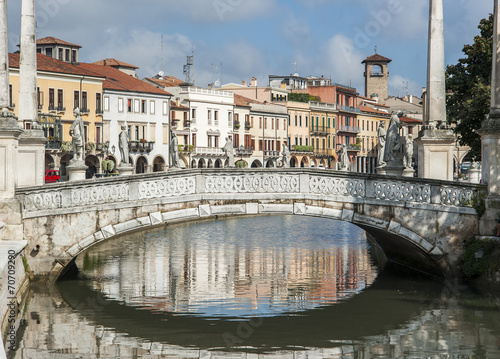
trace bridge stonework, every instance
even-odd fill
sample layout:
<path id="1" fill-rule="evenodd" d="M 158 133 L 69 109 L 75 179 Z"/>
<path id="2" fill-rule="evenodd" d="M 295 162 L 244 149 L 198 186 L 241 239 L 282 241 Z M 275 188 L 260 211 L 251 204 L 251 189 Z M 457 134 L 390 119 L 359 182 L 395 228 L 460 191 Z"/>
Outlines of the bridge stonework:
<path id="1" fill-rule="evenodd" d="M 76 256 L 95 244 L 128 232 L 189 220 L 197 220 L 225 216 L 281 214 L 313 216 L 350 222 L 361 227 L 374 236 L 386 254 L 403 262 L 430 262 L 446 277 L 453 278 L 457 271 L 458 260 L 463 250 L 463 241 L 478 234 L 478 217 L 472 205 L 479 192 L 485 190 L 484 186 L 439 181 L 408 178 L 390 178 L 383 176 L 310 169 L 243 170 L 231 169 L 221 170 L 200 169 L 90 181 L 75 182 L 19 189 L 15 193 L 21 204 L 25 239 L 30 243 L 25 250 L 31 270 L 40 278 L 55 279 Z"/>

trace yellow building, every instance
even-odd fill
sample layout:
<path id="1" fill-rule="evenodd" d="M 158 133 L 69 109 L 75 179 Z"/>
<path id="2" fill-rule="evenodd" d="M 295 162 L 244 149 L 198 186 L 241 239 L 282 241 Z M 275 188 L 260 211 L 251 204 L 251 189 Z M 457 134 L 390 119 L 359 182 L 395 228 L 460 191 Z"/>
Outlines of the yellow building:
<path id="1" fill-rule="evenodd" d="M 378 166 L 377 161 L 378 128 L 381 122 L 385 123 L 385 129 L 387 129 L 391 114 L 381 110 L 366 106 L 360 106 L 361 113 L 358 116 L 358 123 L 361 131 L 358 137 L 359 144 L 361 148 L 357 158 L 357 168 L 358 172 L 371 173 L 375 173 L 375 168 Z"/>
<path id="2" fill-rule="evenodd" d="M 288 127 L 288 141 L 291 153 L 290 162 L 290 167 L 310 167 L 311 165 L 313 153 L 313 146 L 311 142 L 309 130 L 310 112 L 309 103 L 303 102 L 287 101 L 286 105 L 288 109 L 289 120 Z"/>
<path id="3" fill-rule="evenodd" d="M 97 74 L 85 69 L 78 65 L 55 59 L 39 53 L 37 57 L 37 91 L 39 119 L 48 141 L 46 147 L 46 169 L 60 169 L 62 180 L 66 176 L 65 168 L 72 156 L 72 148 L 67 146 L 72 139 L 69 133 L 69 129 L 74 119 L 73 109 L 79 108 L 84 122 L 85 130 L 86 155 L 85 162 L 89 168 L 88 177 L 99 171 L 99 158 L 102 148 L 102 131 L 103 127 L 102 110 L 102 86 L 104 78 Z M 19 98 L 19 53 L 9 54 L 9 83 L 11 108 L 17 117 Z M 21 124 L 25 128 L 30 128 L 32 124 L 28 122 Z"/>
<path id="4" fill-rule="evenodd" d="M 311 166 L 330 167 L 336 162 L 335 139 L 336 133 L 335 129 L 336 115 L 336 105 L 334 104 L 319 102 L 310 102 L 310 132 L 311 144 L 314 148 L 313 158 L 314 164 L 311 161 Z"/>

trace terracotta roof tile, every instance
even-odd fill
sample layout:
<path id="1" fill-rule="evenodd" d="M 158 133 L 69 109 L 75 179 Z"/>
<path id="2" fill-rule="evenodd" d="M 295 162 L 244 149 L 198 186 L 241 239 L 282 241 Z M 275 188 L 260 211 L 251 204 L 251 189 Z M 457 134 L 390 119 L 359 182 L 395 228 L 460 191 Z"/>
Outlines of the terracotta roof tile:
<path id="1" fill-rule="evenodd" d="M 165 91 L 147 83 L 137 78 L 112 67 L 86 63 L 79 63 L 81 67 L 90 71 L 97 73 L 106 78 L 103 84 L 103 89 L 115 90 L 129 92 L 138 92 L 162 95 L 173 95 Z"/>
<path id="2" fill-rule="evenodd" d="M 89 69 L 82 68 L 80 65 L 68 63 L 60 60 L 55 59 L 39 53 L 37 53 L 37 69 L 38 71 L 59 73 L 64 74 L 78 75 L 82 76 L 103 77 L 99 74 L 94 72 Z M 19 68 L 19 63 L 20 53 L 9 53 L 9 67 L 14 68 Z"/>
<path id="3" fill-rule="evenodd" d="M 386 62 L 390 63 L 392 60 L 388 58 L 383 56 L 376 53 L 375 55 L 370 56 L 361 62 L 363 63 L 370 62 Z"/>
<path id="4" fill-rule="evenodd" d="M 175 101 L 171 101 L 171 110 L 188 111 L 189 111 L 189 107 L 185 106 L 181 104 L 177 105 Z"/>
<path id="5" fill-rule="evenodd" d="M 110 58 L 106 59 L 100 60 L 92 63 L 95 65 L 107 66 L 114 67 L 125 67 L 133 69 L 138 69 L 138 67 L 121 61 L 117 60 L 113 58 Z"/>
<path id="6" fill-rule="evenodd" d="M 54 37 L 44 37 L 46 38 L 38 39 L 36 42 L 37 45 L 64 45 L 74 47 L 81 48 L 81 46 L 76 44 L 74 44 L 58 39 Z"/>
<path id="7" fill-rule="evenodd" d="M 418 119 L 411 118 L 406 116 L 402 116 L 400 119 L 401 122 L 409 124 L 415 124 L 422 125 L 423 123 L 423 121 Z"/>
<path id="8" fill-rule="evenodd" d="M 251 107 L 250 104 L 251 103 L 263 104 L 261 103 L 263 102 L 256 101 L 258 100 L 248 98 L 237 94 L 235 92 L 234 97 L 234 101 L 237 106 L 244 107 Z"/>
<path id="9" fill-rule="evenodd" d="M 385 115 L 389 115 L 389 113 L 387 112 L 381 111 L 377 109 L 371 107 L 365 106 L 360 106 L 360 110 L 363 112 L 375 113 L 378 114 Z"/>
<path id="10" fill-rule="evenodd" d="M 185 81 L 183 81 L 173 76 L 163 76 L 162 79 L 152 78 L 146 78 L 146 79 L 159 85 L 165 87 L 177 87 Z"/>

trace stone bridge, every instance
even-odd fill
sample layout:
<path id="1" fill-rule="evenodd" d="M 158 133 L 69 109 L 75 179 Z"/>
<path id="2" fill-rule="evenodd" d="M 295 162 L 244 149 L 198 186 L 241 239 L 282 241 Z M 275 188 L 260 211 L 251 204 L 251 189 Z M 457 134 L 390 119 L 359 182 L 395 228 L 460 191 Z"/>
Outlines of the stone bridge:
<path id="1" fill-rule="evenodd" d="M 207 219 L 228 216 L 277 214 L 312 216 L 350 222 L 362 228 L 373 237 L 390 259 L 451 279 L 457 274 L 459 257 L 463 251 L 463 241 L 478 234 L 478 215 L 472 205 L 484 186 L 443 181 L 402 178 L 314 169 L 239 170 L 235 169 L 199 169 L 57 184 L 19 189 L 15 193 L 21 205 L 23 238 L 29 242 L 25 251 L 32 273 L 40 278 L 56 279 L 80 253 L 95 244 L 128 232 L 163 226 L 180 221 Z"/>

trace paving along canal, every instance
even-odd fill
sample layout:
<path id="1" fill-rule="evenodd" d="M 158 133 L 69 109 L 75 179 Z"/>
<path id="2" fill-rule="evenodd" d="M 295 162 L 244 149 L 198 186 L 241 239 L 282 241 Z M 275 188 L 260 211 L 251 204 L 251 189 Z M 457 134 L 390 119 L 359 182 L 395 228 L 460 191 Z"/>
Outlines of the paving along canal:
<path id="1" fill-rule="evenodd" d="M 80 271 L 77 278 L 60 280 L 53 289 L 33 286 L 23 312 L 23 324 L 18 334 L 18 349 L 8 355 L 13 358 L 283 358 L 500 358 L 500 301 L 471 293 L 456 295 L 439 281 L 409 273 L 400 267 L 387 266 L 381 270 L 378 251 L 369 244 L 363 231 L 350 223 L 306 217 L 278 216 L 259 216 L 180 224 L 153 231 L 130 234 L 93 247 L 76 260 Z"/>

